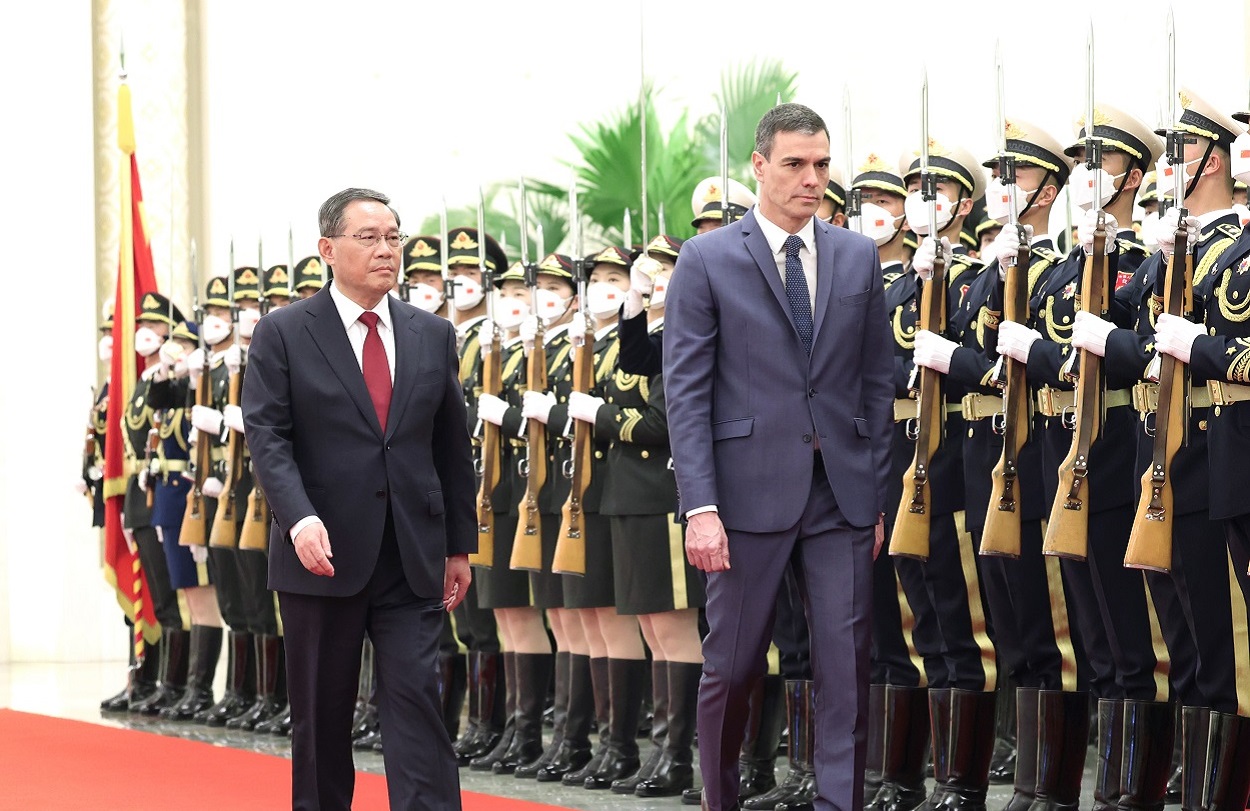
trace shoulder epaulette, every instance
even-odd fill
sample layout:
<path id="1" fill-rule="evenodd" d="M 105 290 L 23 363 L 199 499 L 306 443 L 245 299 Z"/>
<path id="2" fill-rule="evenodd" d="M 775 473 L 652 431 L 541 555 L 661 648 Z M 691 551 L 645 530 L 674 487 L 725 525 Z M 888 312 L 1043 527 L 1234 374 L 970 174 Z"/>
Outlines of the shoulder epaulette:
<path id="1" fill-rule="evenodd" d="M 1223 223 L 1216 226 L 1216 229 L 1232 239 L 1239 239 L 1243 229 L 1239 226 L 1228 223 Z"/>
<path id="2" fill-rule="evenodd" d="M 1038 246 L 1031 249 L 1032 256 L 1047 262 L 1050 264 L 1054 264 L 1062 260 L 1062 256 L 1054 251 L 1043 246 Z"/>
<path id="3" fill-rule="evenodd" d="M 1129 239 L 1117 238 L 1116 243 L 1121 253 L 1136 252 L 1144 254 L 1148 253 L 1143 244 Z"/>
<path id="4" fill-rule="evenodd" d="M 886 273 L 883 277 L 885 286 L 889 286 L 895 281 L 905 275 L 905 272 L 894 272 L 890 273 Z"/>

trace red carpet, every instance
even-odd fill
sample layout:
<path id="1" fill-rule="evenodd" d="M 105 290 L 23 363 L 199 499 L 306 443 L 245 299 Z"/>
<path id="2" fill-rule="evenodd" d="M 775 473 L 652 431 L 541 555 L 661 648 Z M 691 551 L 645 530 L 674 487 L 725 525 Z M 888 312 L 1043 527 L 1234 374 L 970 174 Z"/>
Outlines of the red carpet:
<path id="1" fill-rule="evenodd" d="M 0 709 L 0 809 L 18 811 L 66 809 L 114 811 L 171 811 L 278 809 L 290 807 L 290 761 L 284 758 L 147 733 Z M 476 793 L 462 792 L 464 811 L 551 811 L 558 807 Z M 381 775 L 357 772 L 354 809 L 387 809 L 385 780 Z"/>

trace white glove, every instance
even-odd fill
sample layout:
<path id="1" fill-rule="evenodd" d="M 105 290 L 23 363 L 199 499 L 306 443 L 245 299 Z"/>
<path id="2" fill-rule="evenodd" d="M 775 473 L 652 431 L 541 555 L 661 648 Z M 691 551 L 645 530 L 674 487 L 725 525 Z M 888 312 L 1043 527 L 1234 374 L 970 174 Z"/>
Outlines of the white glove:
<path id="1" fill-rule="evenodd" d="M 237 405 L 226 405 L 222 412 L 223 424 L 229 429 L 237 432 L 241 435 L 245 435 L 245 428 L 243 422 L 241 407 Z"/>
<path id="2" fill-rule="evenodd" d="M 1174 251 L 1175 243 L 1175 233 L 1178 227 L 1179 211 L 1174 207 L 1168 210 L 1156 223 L 1155 235 L 1160 249 L 1169 258 Z M 1199 237 L 1199 220 L 1193 216 L 1188 216 L 1185 221 L 1188 248 L 1191 253 Z"/>
<path id="3" fill-rule="evenodd" d="M 632 288 L 626 293 L 625 300 L 623 304 L 622 315 L 623 319 L 631 319 L 637 317 L 646 309 L 644 303 L 642 294 L 638 290 Z"/>
<path id="4" fill-rule="evenodd" d="M 916 365 L 933 369 L 944 374 L 948 373 L 952 356 L 958 345 L 954 342 L 926 330 L 920 330 L 916 333 L 913 356 L 913 361 Z"/>
<path id="5" fill-rule="evenodd" d="M 1015 322 L 1007 321 L 1000 321 L 997 339 L 997 352 L 1022 363 L 1027 363 L 1029 353 L 1034 342 L 1042 338 L 1041 334 L 1036 330 Z"/>
<path id="6" fill-rule="evenodd" d="M 217 435 L 221 434 L 223 419 L 222 412 L 207 406 L 194 405 L 191 414 L 191 422 L 195 429 L 202 433 Z"/>
<path id="7" fill-rule="evenodd" d="M 932 279 L 936 258 L 937 246 L 932 237 L 926 236 L 922 241 L 913 258 L 912 265 L 920 279 L 927 282 Z M 948 238 L 942 237 L 940 242 L 948 271 L 953 257 L 953 252 Z"/>
<path id="8" fill-rule="evenodd" d="M 133 531 L 129 528 L 123 527 L 123 535 L 130 554 L 137 554 L 138 550 Z"/>
<path id="9" fill-rule="evenodd" d="M 177 341 L 173 340 L 167 340 L 161 346 L 159 350 L 159 358 L 161 363 L 169 367 L 174 367 L 177 362 L 187 354 L 184 346 Z"/>
<path id="10" fill-rule="evenodd" d="M 1077 239 L 1086 255 L 1092 253 L 1098 213 L 1091 209 L 1084 216 L 1077 229 Z M 1105 253 L 1110 254 L 1116 251 L 1116 237 L 1118 233 L 1118 222 L 1114 216 L 1104 210 L 1103 214 L 1105 222 L 1106 238 Z"/>
<path id="11" fill-rule="evenodd" d="M 477 403 L 478 418 L 500 427 L 508 407 L 507 402 L 496 396 L 488 393 L 484 393 L 479 396 Z"/>
<path id="12" fill-rule="evenodd" d="M 189 385 L 192 390 L 196 390 L 198 387 L 199 380 L 204 364 L 204 350 L 197 348 L 187 355 L 186 360 L 186 365 L 189 381 Z"/>
<path id="13" fill-rule="evenodd" d="M 1079 349 L 1083 349 L 1101 357 L 1105 356 L 1107 337 L 1116 328 L 1114 324 L 1088 312 L 1077 311 L 1072 334 L 1072 345 Z"/>
<path id="14" fill-rule="evenodd" d="M 225 364 L 230 374 L 237 374 L 241 367 L 244 350 L 242 346 L 238 344 L 232 344 L 225 352 L 223 358 Z"/>
<path id="15" fill-rule="evenodd" d="M 201 491 L 204 496 L 212 498 L 218 498 L 224 491 L 224 485 L 222 481 L 215 477 L 207 477 L 202 486 Z"/>
<path id="16" fill-rule="evenodd" d="M 549 392 L 527 391 L 523 394 L 522 416 L 527 419 L 535 419 L 542 423 L 547 424 L 549 414 L 556 403 L 555 395 Z"/>
<path id="17" fill-rule="evenodd" d="M 164 543 L 164 534 L 163 529 L 160 525 L 156 525 L 155 529 L 159 544 L 160 543 Z"/>
<path id="18" fill-rule="evenodd" d="M 170 379 L 170 366 L 165 362 L 163 358 L 158 358 L 158 362 L 144 369 L 141 375 L 141 379 L 154 382 L 162 382 Z M 173 342 L 168 340 L 167 344 Z"/>
<path id="19" fill-rule="evenodd" d="M 660 262 L 644 254 L 636 259 L 631 266 L 630 275 L 630 289 L 638 292 L 640 296 L 650 295 L 653 289 L 654 277 L 662 271 L 663 267 Z"/>
<path id="20" fill-rule="evenodd" d="M 75 491 L 76 492 L 81 495 L 87 495 L 88 491 L 88 487 L 86 481 L 80 477 L 74 480 L 73 486 Z"/>
<path id="21" fill-rule="evenodd" d="M 140 491 L 146 491 L 149 477 L 149 470 L 144 469 L 140 469 L 137 475 L 137 481 Z"/>
<path id="22" fill-rule="evenodd" d="M 527 352 L 531 351 L 534 347 L 537 335 L 539 322 L 536 315 L 526 316 L 519 326 L 519 336 L 522 341 L 524 350 Z"/>
<path id="23" fill-rule="evenodd" d="M 1177 316 L 1163 313 L 1158 316 L 1155 331 L 1155 346 L 1158 352 L 1169 355 L 1186 364 L 1190 362 L 1193 344 L 1198 337 L 1206 334 L 1203 326 Z"/>
<path id="24" fill-rule="evenodd" d="M 997 259 L 1000 280 L 1005 280 L 1007 267 L 1015 262 L 1018 257 L 1021 246 L 1018 230 L 1009 226 L 1004 226 L 994 240 L 991 246 L 992 255 Z M 1026 239 L 1031 240 L 1033 235 L 1033 227 L 1025 224 L 1024 229 Z"/>
<path id="25" fill-rule="evenodd" d="M 206 564 L 208 557 L 208 551 L 207 546 L 190 546 L 193 561 L 198 564 Z"/>
<path id="26" fill-rule="evenodd" d="M 572 317 L 572 320 L 569 326 L 570 343 L 575 347 L 579 347 L 583 345 L 585 335 L 593 329 L 592 322 L 586 314 L 579 312 L 575 312 Z"/>
<path id="27" fill-rule="evenodd" d="M 594 424 L 598 411 L 605 403 L 605 399 L 580 392 L 572 392 L 569 397 L 568 410 L 571 418 Z"/>

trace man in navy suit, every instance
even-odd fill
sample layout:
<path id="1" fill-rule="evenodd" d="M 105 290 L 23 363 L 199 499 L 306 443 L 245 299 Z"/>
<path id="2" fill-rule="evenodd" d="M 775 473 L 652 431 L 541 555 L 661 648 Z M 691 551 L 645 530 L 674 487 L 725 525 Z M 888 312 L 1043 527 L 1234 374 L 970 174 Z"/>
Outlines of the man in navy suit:
<path id="1" fill-rule="evenodd" d="M 320 210 L 319 256 L 334 270 L 333 282 L 314 296 L 268 314 L 254 330 L 243 394 L 243 411 L 254 471 L 269 501 L 274 520 L 269 547 L 269 587 L 278 592 L 286 642 L 292 725 L 293 808 L 349 810 L 355 781 L 350 735 L 363 637 L 367 632 L 376 650 L 380 717 L 386 742 L 384 753 L 391 809 L 460 809 L 457 767 L 439 709 L 435 668 L 443 613 L 459 604 L 471 581 L 467 555 L 475 550 L 474 479 L 454 331 L 449 322 L 390 297 L 405 236 L 385 194 L 350 188 L 329 198 Z"/>
<path id="2" fill-rule="evenodd" d="M 708 624 L 698 714 L 705 809 L 737 809 L 738 756 L 752 685 L 764 672 L 776 595 L 787 565 L 795 571 L 807 609 L 816 692 L 816 808 L 860 811 L 865 760 L 869 663 L 871 562 L 882 542 L 893 401 L 892 358 L 877 250 L 872 240 L 814 219 L 828 181 L 830 158 L 827 126 L 813 110 L 793 103 L 774 107 L 759 123 L 752 161 L 760 202 L 738 222 L 685 242 L 668 293 L 664 368 L 673 457 L 683 511 L 688 520 L 686 551 L 691 563 L 708 573 Z"/>

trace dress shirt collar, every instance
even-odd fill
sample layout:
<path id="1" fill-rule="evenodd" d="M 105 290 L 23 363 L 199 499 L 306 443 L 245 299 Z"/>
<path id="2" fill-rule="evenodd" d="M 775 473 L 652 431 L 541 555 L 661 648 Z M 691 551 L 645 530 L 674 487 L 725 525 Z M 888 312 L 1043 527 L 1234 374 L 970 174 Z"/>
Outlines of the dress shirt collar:
<path id="1" fill-rule="evenodd" d="M 1204 230 L 1212 223 L 1221 218 L 1235 213 L 1234 209 L 1228 208 L 1208 212 L 1197 216 L 1200 230 Z"/>
<path id="2" fill-rule="evenodd" d="M 611 333 L 618 326 L 616 322 L 613 323 L 595 330 L 594 335 L 596 341 L 600 340 Z"/>
<path id="3" fill-rule="evenodd" d="M 330 295 L 335 305 L 345 330 L 350 329 L 352 325 L 358 321 L 360 316 L 367 310 L 347 297 L 332 281 L 330 287 Z M 371 311 L 378 315 L 381 323 L 389 330 L 393 329 L 388 295 L 383 297 Z"/>
<path id="4" fill-rule="evenodd" d="M 486 320 L 486 316 L 482 315 L 467 320 L 459 323 L 455 327 L 458 336 L 462 341 L 471 329 L 482 321 Z"/>
<path id="5" fill-rule="evenodd" d="M 755 216 L 768 243 L 773 254 L 784 254 L 784 242 L 790 234 L 780 227 L 766 218 L 762 213 L 757 204 L 754 210 Z M 808 252 L 814 255 L 815 251 L 814 238 L 814 217 L 808 219 L 797 234 L 800 238 Z"/>
<path id="6" fill-rule="evenodd" d="M 569 326 L 567 322 L 558 325 L 544 328 L 544 336 L 543 334 L 544 343 L 548 343 L 557 338 L 568 330 Z"/>

